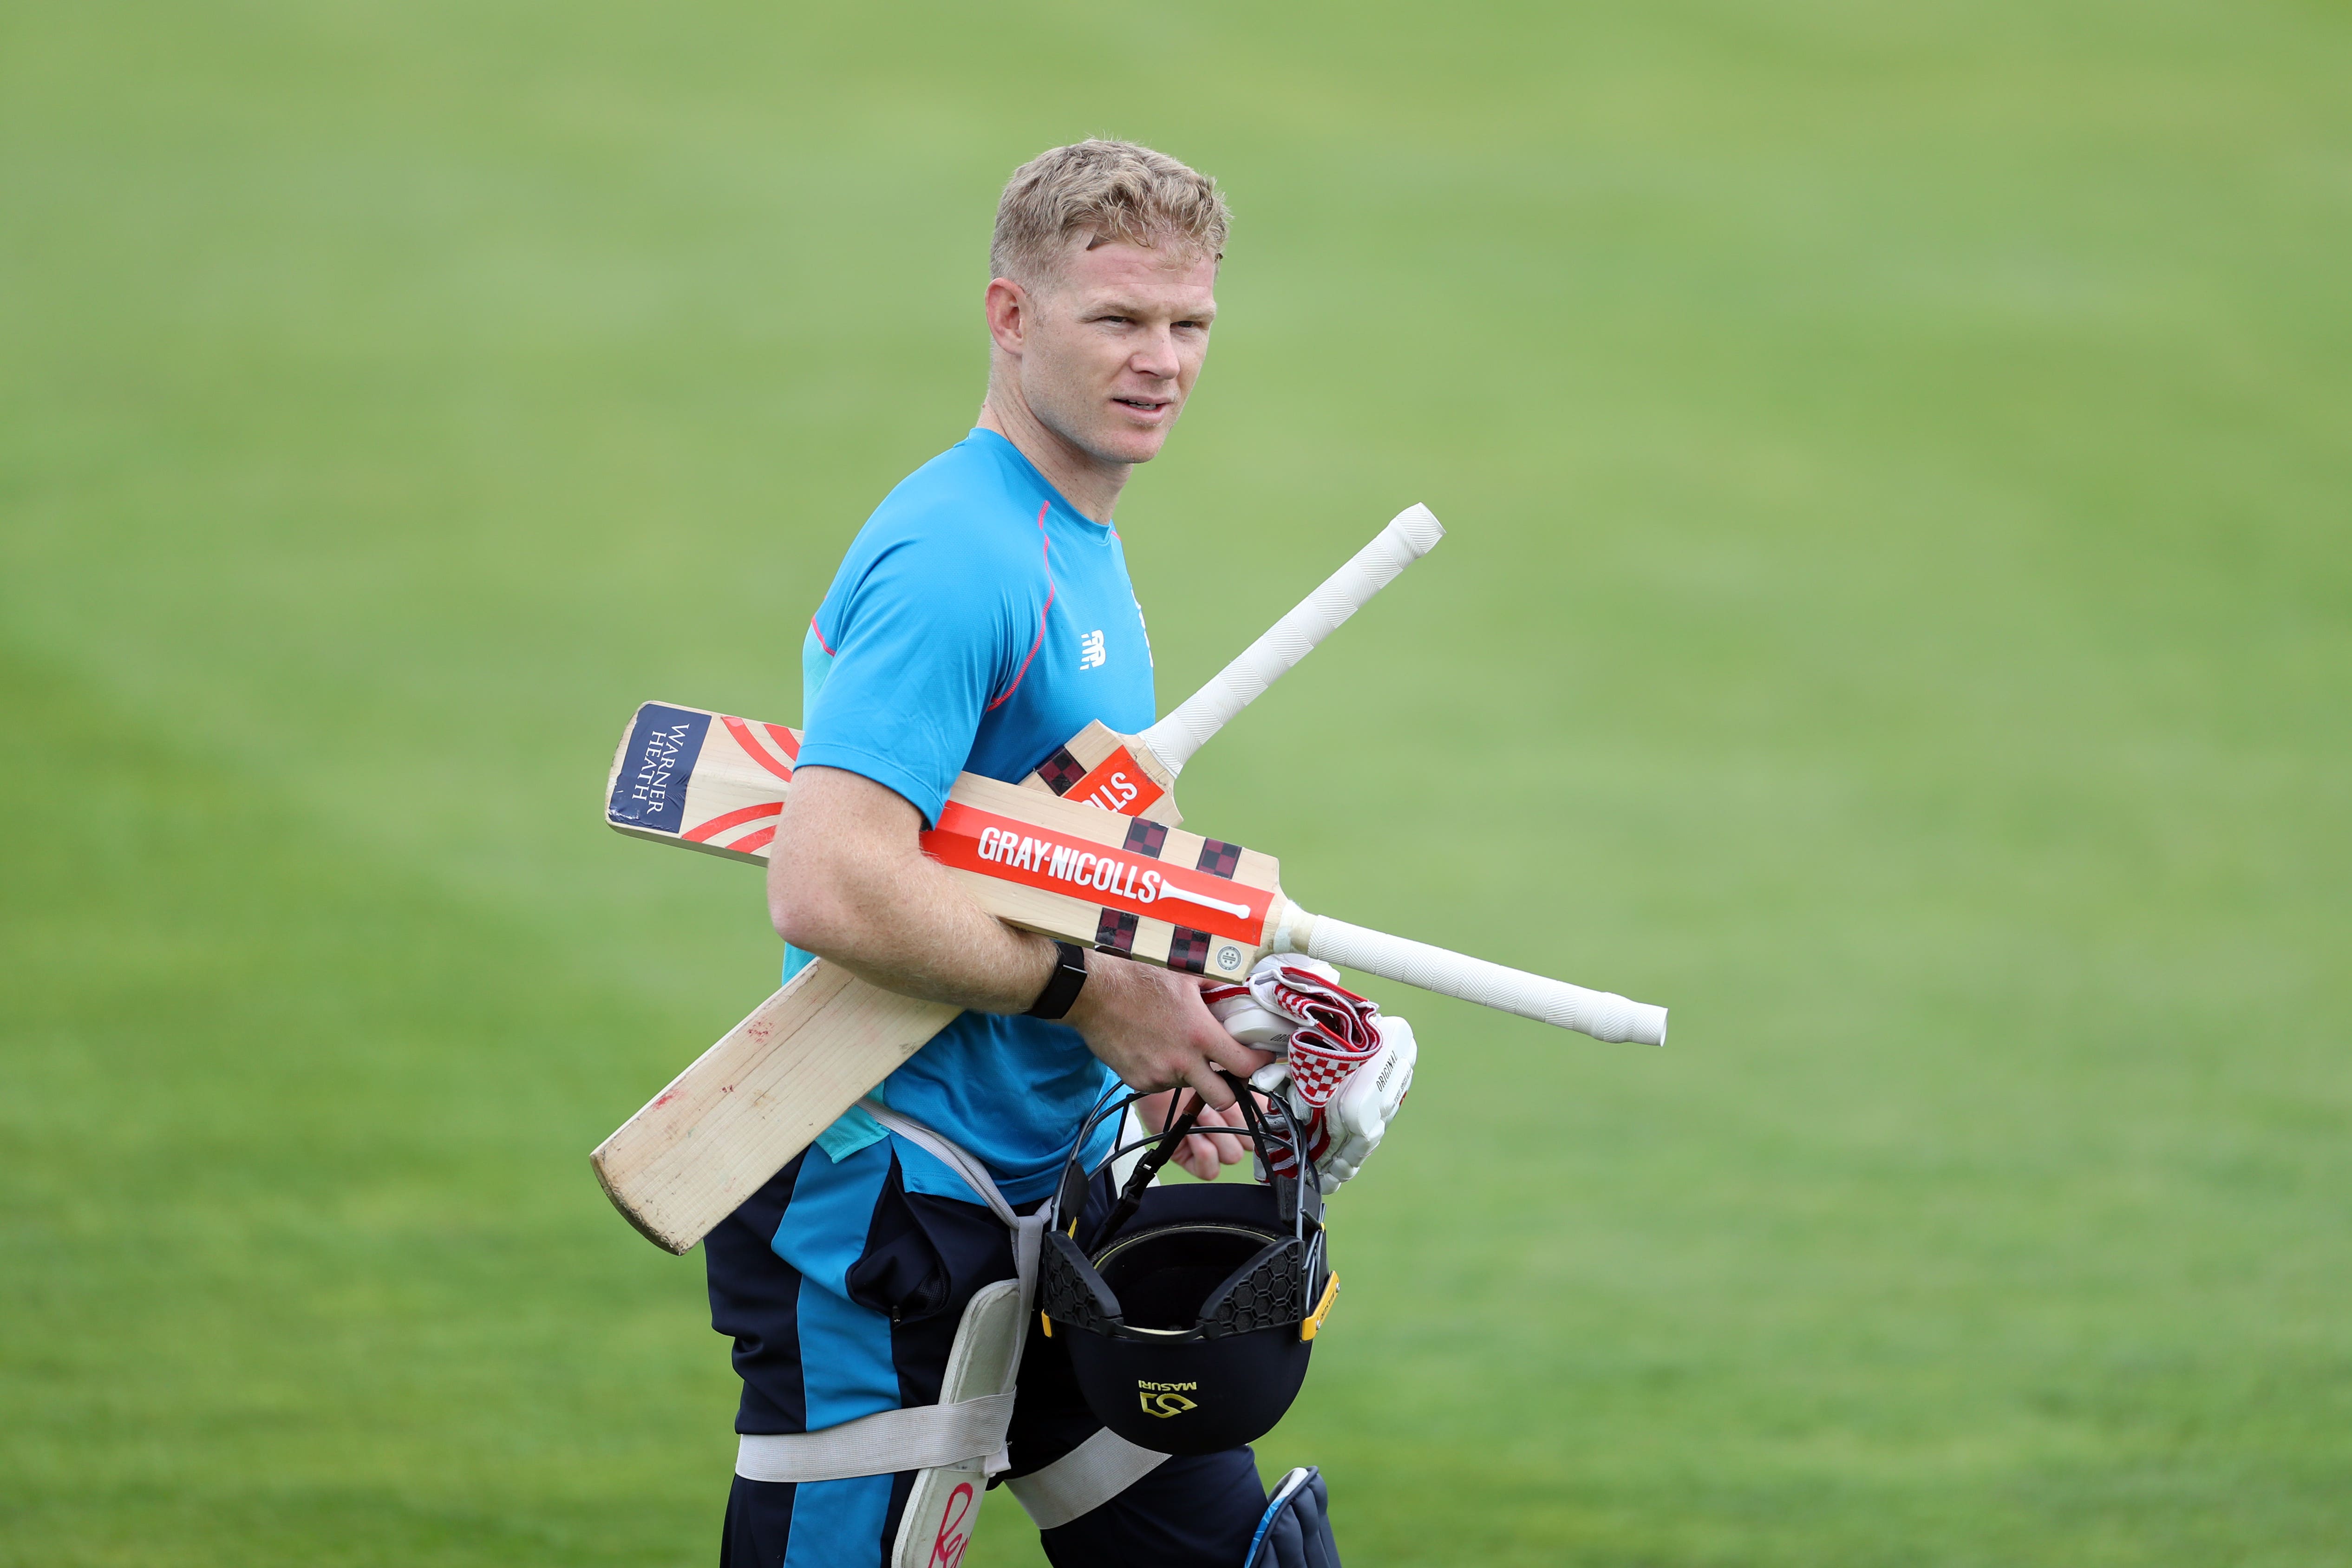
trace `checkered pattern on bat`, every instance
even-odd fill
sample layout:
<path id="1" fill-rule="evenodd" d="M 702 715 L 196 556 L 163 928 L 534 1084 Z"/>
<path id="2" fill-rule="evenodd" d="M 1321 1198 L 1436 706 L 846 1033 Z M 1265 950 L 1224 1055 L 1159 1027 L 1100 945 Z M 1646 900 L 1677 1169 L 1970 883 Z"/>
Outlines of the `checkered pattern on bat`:
<path id="1" fill-rule="evenodd" d="M 1105 908 L 1101 910 L 1095 941 L 1096 950 L 1120 954 L 1131 953 L 1139 924 L 1139 917 L 1132 913 Z"/>
<path id="2" fill-rule="evenodd" d="M 1086 776 L 1087 770 L 1065 746 L 1055 750 L 1037 770 L 1039 775 L 1056 795 L 1064 795 Z"/>
<path id="3" fill-rule="evenodd" d="M 1203 841 L 1198 862 L 1198 869 L 1230 879 L 1234 875 L 1242 849 L 1240 846 L 1212 839 Z"/>
<path id="4" fill-rule="evenodd" d="M 1212 938 L 1212 933 L 1178 925 L 1172 931 L 1167 967 L 1192 973 L 1201 973 L 1205 971 Z"/>

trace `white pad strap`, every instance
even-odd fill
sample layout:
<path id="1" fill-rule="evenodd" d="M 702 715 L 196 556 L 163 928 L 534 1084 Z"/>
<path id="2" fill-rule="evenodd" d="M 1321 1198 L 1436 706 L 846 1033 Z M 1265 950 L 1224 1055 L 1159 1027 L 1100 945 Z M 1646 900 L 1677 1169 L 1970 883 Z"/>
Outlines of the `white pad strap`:
<path id="1" fill-rule="evenodd" d="M 942 1404 L 879 1412 L 812 1433 L 744 1435 L 739 1439 L 738 1475 L 762 1481 L 815 1481 L 982 1463 L 988 1471 L 1001 1470 L 1016 1394 L 1012 1391 L 1034 1299 L 1045 1215 L 1017 1215 L 980 1161 L 946 1137 L 870 1098 L 858 1104 L 881 1125 L 930 1152 L 954 1170 L 1013 1231 L 1019 1302 L 1010 1355 L 999 1393 Z M 975 1329 L 982 1293 L 976 1294 L 950 1353 L 951 1363 L 966 1350 L 966 1330 Z"/>
<path id="2" fill-rule="evenodd" d="M 942 1135 L 868 1096 L 858 1100 L 857 1106 L 887 1130 L 912 1142 L 949 1165 L 978 1194 L 1008 1227 L 1018 1228 L 1018 1216 L 979 1160 Z"/>
<path id="3" fill-rule="evenodd" d="M 971 1400 L 880 1412 L 814 1433 L 740 1436 L 736 1473 L 747 1479 L 775 1482 L 821 1481 L 956 1465 L 992 1456 L 1003 1447 L 1016 1395 L 1010 1393 Z"/>
<path id="4" fill-rule="evenodd" d="M 1045 1215 L 1042 1211 L 1024 1217 L 1016 1214 L 979 1159 L 940 1133 L 869 1097 L 857 1103 L 882 1126 L 927 1150 L 952 1168 L 1013 1232 L 1013 1247 L 1020 1292 L 1021 1320 L 1024 1325 L 1034 1303 Z M 1026 1341 L 1025 1329 L 1013 1349 L 1012 1363 L 1004 1375 L 1007 1388 L 1012 1386 Z M 1003 1468 L 1002 1464 L 991 1464 L 991 1474 Z"/>
<path id="5" fill-rule="evenodd" d="M 1139 1447 L 1104 1427 L 1058 1460 L 1027 1475 L 1007 1479 L 1004 1483 L 1041 1531 L 1057 1528 L 1092 1511 L 1164 1463 L 1171 1456 Z"/>
<path id="6" fill-rule="evenodd" d="M 813 1434 L 740 1435 L 736 1474 L 756 1481 L 801 1482 L 981 1465 L 986 1474 L 1001 1469 L 1016 1394 L 1011 1391 L 1034 1302 L 1045 1215 L 1016 1215 L 981 1163 L 949 1139 L 869 1098 L 859 1103 L 879 1124 L 929 1152 L 957 1172 L 1013 1230 L 1021 1324 L 1001 1394 L 869 1415 Z M 1055 1463 L 1005 1483 L 1041 1530 L 1055 1528 L 1091 1511 L 1163 1463 L 1170 1456 L 1136 1446 L 1105 1428 Z M 950 1361 L 966 1349 L 961 1331 Z"/>

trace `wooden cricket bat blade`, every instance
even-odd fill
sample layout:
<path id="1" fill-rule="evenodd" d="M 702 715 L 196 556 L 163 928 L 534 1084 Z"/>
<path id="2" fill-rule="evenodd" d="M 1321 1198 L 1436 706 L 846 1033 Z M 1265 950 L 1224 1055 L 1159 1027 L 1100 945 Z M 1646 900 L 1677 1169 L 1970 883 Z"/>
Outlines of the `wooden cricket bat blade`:
<path id="1" fill-rule="evenodd" d="M 684 1254 L 803 1149 L 824 1129 L 955 1017 L 958 1007 L 885 992 L 820 959 L 805 967 L 687 1068 L 592 1152 L 591 1164 L 614 1206 L 643 1235 L 669 1252 Z"/>
<path id="2" fill-rule="evenodd" d="M 757 864 L 765 862 L 798 757 L 801 735 L 785 726 L 757 722 L 713 711 L 657 701 L 642 704 L 625 731 L 607 779 L 604 809 L 608 825 L 622 834 Z"/>

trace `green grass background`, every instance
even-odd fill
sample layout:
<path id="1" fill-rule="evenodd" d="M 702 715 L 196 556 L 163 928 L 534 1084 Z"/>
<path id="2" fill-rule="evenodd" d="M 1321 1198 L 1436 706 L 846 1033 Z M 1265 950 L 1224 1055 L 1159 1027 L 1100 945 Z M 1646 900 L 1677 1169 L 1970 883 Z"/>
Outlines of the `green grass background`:
<path id="1" fill-rule="evenodd" d="M 1096 131 L 1152 140 L 1224 179 L 1238 214 L 1212 366 L 1168 457 L 1139 476 L 1119 513 L 1172 701 L 1407 501 L 1431 502 L 1451 540 L 1206 753 L 1185 781 L 1194 822 L 1273 851 L 1310 906 L 1673 1005 L 1671 1050 L 1604 1046 L 1388 988 L 1427 1042 L 1410 1113 L 1335 1218 L 1346 1289 L 1306 1396 L 1261 1458 L 1326 1466 L 1350 1564 L 2312 1564 L 2352 1561 L 2352 15 L 2336 0 L 1673 0 L 1653 6 L 835 5 L 86 2 L 0 5 L 0 686 L 10 799 L 0 837 L 0 1564 L 707 1563 L 729 1473 L 731 1381 L 690 1260 L 655 1253 L 605 1207 L 586 1149 L 769 989 L 775 952 L 750 871 L 614 837 L 593 806 L 618 727 L 649 696 L 794 720 L 799 630 L 853 530 L 892 481 L 962 431 L 980 396 L 985 229 L 1002 176 L 1039 148 Z M 974 1568 L 1036 1562 L 1034 1537 L 998 1494 Z"/>

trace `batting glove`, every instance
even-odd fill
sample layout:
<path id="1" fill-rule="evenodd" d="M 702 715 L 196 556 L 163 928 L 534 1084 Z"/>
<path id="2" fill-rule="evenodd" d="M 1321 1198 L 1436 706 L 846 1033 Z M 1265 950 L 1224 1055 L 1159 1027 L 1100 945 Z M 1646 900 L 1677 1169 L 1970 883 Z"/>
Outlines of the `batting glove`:
<path id="1" fill-rule="evenodd" d="M 1409 1090 L 1418 1049 L 1409 1023 L 1381 1017 L 1375 1004 L 1340 986 L 1337 970 L 1317 960 L 1271 955 L 1255 966 L 1246 984 L 1209 987 L 1203 1000 L 1237 1041 L 1280 1053 L 1278 1059 L 1252 1077 L 1253 1088 L 1285 1100 L 1327 1192 L 1351 1179 L 1381 1139 Z M 1276 1173 L 1291 1173 L 1287 1155 L 1276 1155 L 1272 1163 Z"/>

